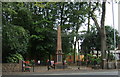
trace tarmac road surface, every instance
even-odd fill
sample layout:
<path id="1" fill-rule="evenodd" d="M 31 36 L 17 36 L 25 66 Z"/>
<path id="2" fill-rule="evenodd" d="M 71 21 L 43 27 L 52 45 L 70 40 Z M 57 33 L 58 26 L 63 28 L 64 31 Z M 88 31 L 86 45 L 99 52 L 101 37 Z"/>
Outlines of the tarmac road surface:
<path id="1" fill-rule="evenodd" d="M 4 77 L 120 77 L 117 75 L 3 75 L 5 76 L 1 76 Z"/>
<path id="2" fill-rule="evenodd" d="M 95 70 L 97 71 L 85 71 L 87 72 L 83 71 L 85 72 L 81 71 L 73 71 L 75 72 L 71 71 L 72 72 L 68 71 L 70 72 L 66 71 L 60 71 L 48 72 L 44 73 L 46 72 L 42 73 L 37 72 L 39 73 L 37 73 L 33 72 L 25 74 L 13 75 L 4 75 L 1 77 L 120 77 L 118 74 L 119 74 L 119 71 L 117 70 L 99 70 L 101 71 Z"/>

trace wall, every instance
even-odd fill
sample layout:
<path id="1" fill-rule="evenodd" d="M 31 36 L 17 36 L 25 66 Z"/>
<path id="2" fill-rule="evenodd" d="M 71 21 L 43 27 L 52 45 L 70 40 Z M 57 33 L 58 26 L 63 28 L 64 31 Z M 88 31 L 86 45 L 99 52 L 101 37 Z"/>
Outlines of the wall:
<path id="1" fill-rule="evenodd" d="M 20 65 L 17 63 L 3 63 L 2 66 L 2 72 L 20 72 Z"/>

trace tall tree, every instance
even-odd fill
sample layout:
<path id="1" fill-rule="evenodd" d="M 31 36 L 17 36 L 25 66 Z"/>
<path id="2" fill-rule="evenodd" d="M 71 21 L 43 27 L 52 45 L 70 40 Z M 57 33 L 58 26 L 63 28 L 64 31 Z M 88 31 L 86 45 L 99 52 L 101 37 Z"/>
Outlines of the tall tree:
<path id="1" fill-rule="evenodd" d="M 96 4 L 97 6 L 93 8 L 94 9 L 90 12 L 91 14 L 91 16 L 99 32 L 99 34 L 101 37 L 101 49 L 102 57 L 103 63 L 102 61 L 103 68 L 106 68 L 105 64 L 106 58 L 106 34 L 104 22 L 105 22 L 105 7 L 106 9 L 105 5 L 106 7 L 106 2 L 102 2 L 102 12 L 100 25 L 98 22 L 96 17 L 95 16 L 94 12 L 98 6 L 99 5 L 98 1 Z"/>

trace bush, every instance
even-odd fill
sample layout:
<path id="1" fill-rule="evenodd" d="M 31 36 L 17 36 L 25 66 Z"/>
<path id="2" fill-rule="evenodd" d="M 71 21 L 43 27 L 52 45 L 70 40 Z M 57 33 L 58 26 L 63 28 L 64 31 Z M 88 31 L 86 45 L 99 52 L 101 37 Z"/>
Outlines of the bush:
<path id="1" fill-rule="evenodd" d="M 85 61 L 81 61 L 81 63 L 83 66 L 87 64 L 86 63 Z"/>
<path id="2" fill-rule="evenodd" d="M 84 57 L 84 60 L 88 60 L 88 61 L 90 65 L 99 64 L 102 62 L 101 59 L 102 58 L 96 58 L 98 57 L 91 55 L 93 54 L 88 54 L 86 55 L 88 56 Z"/>
<path id="3" fill-rule="evenodd" d="M 109 55 L 109 60 L 115 60 L 115 58 L 113 54 L 111 52 Z"/>

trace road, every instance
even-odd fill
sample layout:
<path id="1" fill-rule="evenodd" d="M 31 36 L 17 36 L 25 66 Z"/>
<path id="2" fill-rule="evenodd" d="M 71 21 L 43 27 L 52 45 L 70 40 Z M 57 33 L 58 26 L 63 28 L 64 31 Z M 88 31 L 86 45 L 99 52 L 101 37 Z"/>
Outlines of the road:
<path id="1" fill-rule="evenodd" d="M 118 70 L 96 70 L 92 71 L 59 71 L 49 72 L 51 71 L 42 73 L 34 72 L 24 74 L 14 75 L 4 75 L 1 77 L 120 77 L 118 74 Z"/>
<path id="2" fill-rule="evenodd" d="M 20 75 L 19 76 L 13 75 L 15 76 L 1 76 L 4 77 L 120 77 L 116 75 L 56 75 L 58 76 L 54 75 L 36 75 L 38 76 L 34 75 L 36 76 L 26 75 L 28 76 L 22 75 L 24 76 Z"/>

